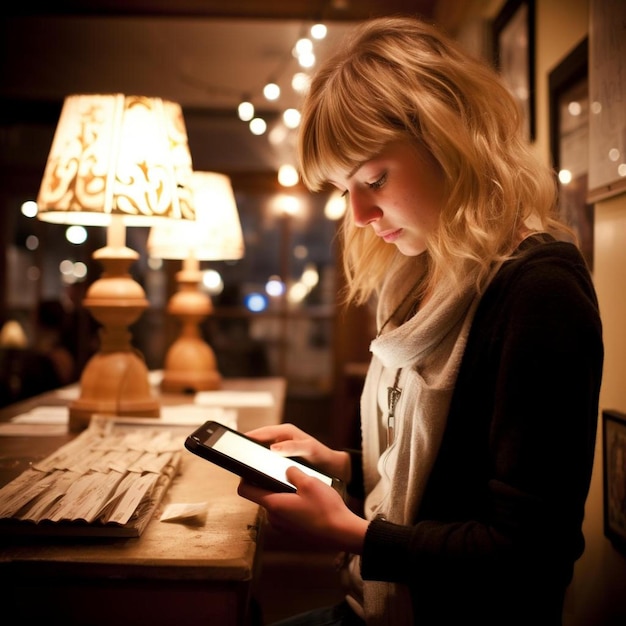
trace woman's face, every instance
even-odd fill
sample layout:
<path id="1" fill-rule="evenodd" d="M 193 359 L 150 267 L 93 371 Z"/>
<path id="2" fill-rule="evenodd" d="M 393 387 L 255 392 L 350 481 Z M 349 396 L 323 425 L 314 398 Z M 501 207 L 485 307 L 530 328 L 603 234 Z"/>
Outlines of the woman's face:
<path id="1" fill-rule="evenodd" d="M 329 182 L 349 196 L 349 207 L 352 212 L 355 224 L 360 227 L 371 227 L 377 236 L 387 243 L 396 246 L 401 253 L 407 256 L 415 256 L 425 251 L 427 238 L 436 229 L 442 204 L 444 181 L 442 171 L 430 154 L 406 141 L 396 141 L 390 143 L 375 157 L 361 164 L 355 170 L 336 172 Z"/>

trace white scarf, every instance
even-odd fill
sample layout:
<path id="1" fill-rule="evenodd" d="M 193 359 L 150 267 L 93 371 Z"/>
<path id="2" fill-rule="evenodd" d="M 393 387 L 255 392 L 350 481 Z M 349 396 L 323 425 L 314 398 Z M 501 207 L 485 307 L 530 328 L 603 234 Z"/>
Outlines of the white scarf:
<path id="1" fill-rule="evenodd" d="M 415 521 L 425 487 L 439 449 L 445 427 L 451 398 L 471 323 L 479 300 L 472 275 L 467 275 L 459 290 L 438 288 L 413 317 L 398 327 L 390 320 L 383 334 L 372 341 L 370 349 L 373 354 L 361 398 L 364 476 L 366 493 L 365 515 L 369 520 L 380 514 L 393 523 L 411 525 Z M 403 626 L 413 623 L 411 600 L 406 586 L 401 584 L 359 580 L 360 561 L 353 558 L 350 570 L 353 585 L 363 585 L 363 613 L 368 625 Z M 391 271 L 380 295 L 377 313 L 377 324 L 379 329 L 399 305 L 425 268 L 425 255 L 416 259 L 418 266 L 408 264 L 398 271 Z M 396 419 L 393 444 L 386 450 L 387 387 L 392 385 L 398 368 L 402 368 L 398 386 L 402 391 L 395 411 Z"/>

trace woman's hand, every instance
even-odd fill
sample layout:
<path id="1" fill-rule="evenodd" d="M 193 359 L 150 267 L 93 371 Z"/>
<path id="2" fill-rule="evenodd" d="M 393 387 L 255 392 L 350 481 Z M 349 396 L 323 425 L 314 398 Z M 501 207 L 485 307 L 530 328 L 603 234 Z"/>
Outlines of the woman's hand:
<path id="1" fill-rule="evenodd" d="M 357 554 L 361 554 L 368 522 L 351 511 L 344 502 L 340 494 L 332 487 L 294 467 L 287 469 L 287 478 L 297 489 L 297 493 L 281 493 L 271 492 L 248 483 L 242 480 L 239 485 L 238 494 L 264 507 L 267 512 L 269 522 L 277 529 L 301 536 L 321 548 L 335 549 Z"/>
<path id="2" fill-rule="evenodd" d="M 319 470 L 349 483 L 351 473 L 350 460 L 348 453 L 331 449 L 292 424 L 278 424 L 280 425 L 262 427 L 245 433 L 249 437 L 265 444 L 271 444 L 270 449 L 284 457 L 300 457 Z"/>

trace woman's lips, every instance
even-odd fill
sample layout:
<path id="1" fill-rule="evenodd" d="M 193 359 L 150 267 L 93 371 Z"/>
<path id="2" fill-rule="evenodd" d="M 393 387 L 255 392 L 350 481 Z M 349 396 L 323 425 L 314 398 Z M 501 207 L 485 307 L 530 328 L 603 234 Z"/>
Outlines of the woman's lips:
<path id="1" fill-rule="evenodd" d="M 402 233 L 402 229 L 398 229 L 396 230 L 383 232 L 378 235 L 386 242 L 389 243 L 393 243 L 399 238 Z"/>

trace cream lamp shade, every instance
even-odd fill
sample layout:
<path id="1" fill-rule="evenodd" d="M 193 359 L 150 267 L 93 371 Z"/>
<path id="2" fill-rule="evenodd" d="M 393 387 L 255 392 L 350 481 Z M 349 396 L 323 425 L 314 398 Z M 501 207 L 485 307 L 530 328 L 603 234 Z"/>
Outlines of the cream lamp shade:
<path id="1" fill-rule="evenodd" d="M 240 220 L 234 194 L 229 177 L 220 173 L 194 171 L 191 177 L 191 188 L 195 213 L 195 221 L 179 220 L 160 221 L 151 228 L 147 245 L 149 253 L 156 258 L 185 260 L 191 255 L 198 260 L 240 260 L 244 254 L 244 244 Z"/>
<path id="2" fill-rule="evenodd" d="M 159 416 L 160 404 L 150 386 L 147 368 L 143 357 L 131 344 L 130 325 L 137 321 L 148 305 L 143 288 L 129 275 L 129 267 L 140 255 L 125 246 L 125 226 L 148 226 L 161 219 L 194 220 L 190 183 L 192 167 L 182 109 L 178 104 L 157 98 L 119 94 L 103 95 L 72 95 L 65 99 L 46 166 L 37 201 L 39 219 L 53 223 L 107 226 L 107 244 L 92 255 L 105 267 L 102 276 L 88 287 L 84 304 L 100 324 L 100 351 L 91 358 L 82 371 L 80 397 L 69 405 L 70 431 L 85 428 L 94 414 L 141 416 Z"/>
<path id="3" fill-rule="evenodd" d="M 183 220 L 162 221 L 151 228 L 147 245 L 150 256 L 165 259 L 183 259 L 183 268 L 176 275 L 179 288 L 168 301 L 168 312 L 181 320 L 182 328 L 179 336 L 168 349 L 165 359 L 161 389 L 167 392 L 191 392 L 221 388 L 221 378 L 213 350 L 202 338 L 199 325 L 204 318 L 212 313 L 212 304 L 208 295 L 199 289 L 201 280 L 200 261 L 237 260 L 244 256 L 244 243 L 238 211 L 230 180 L 226 175 L 212 172 L 194 172 L 191 179 L 192 199 L 196 215 L 195 222 Z"/>

